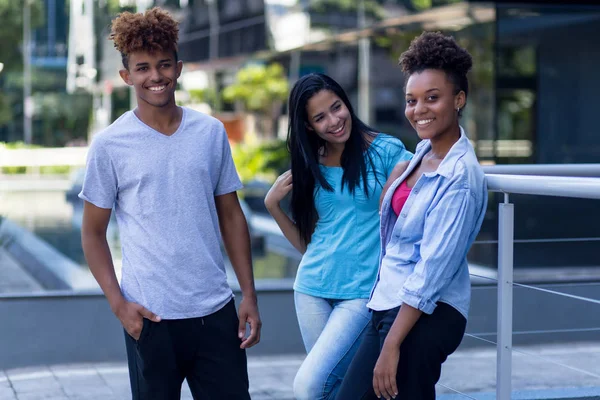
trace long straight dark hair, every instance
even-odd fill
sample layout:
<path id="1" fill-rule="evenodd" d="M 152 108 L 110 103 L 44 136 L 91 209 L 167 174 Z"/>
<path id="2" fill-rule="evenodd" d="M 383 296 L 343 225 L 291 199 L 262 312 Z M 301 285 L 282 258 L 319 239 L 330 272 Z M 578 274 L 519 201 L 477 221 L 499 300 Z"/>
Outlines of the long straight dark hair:
<path id="1" fill-rule="evenodd" d="M 365 194 L 369 196 L 367 176 L 367 163 L 365 159 L 366 155 L 374 172 L 373 160 L 368 151 L 371 142 L 365 135 L 376 136 L 376 132 L 357 117 L 345 92 L 339 84 L 327 75 L 313 73 L 302 77 L 296 82 L 290 94 L 288 103 L 289 111 L 289 118 L 287 144 L 291 157 L 291 164 L 293 187 L 290 207 L 293 219 L 305 244 L 309 244 L 318 217 L 314 202 L 315 185 L 318 184 L 323 190 L 334 191 L 323 175 L 319 167 L 319 156 L 321 149 L 326 150 L 326 142 L 315 133 L 307 129 L 308 119 L 306 107 L 309 100 L 316 94 L 324 90 L 329 90 L 339 97 L 348 109 L 351 118 L 352 126 L 350 136 L 345 145 L 341 158 L 341 165 L 343 169 L 342 190 L 346 184 L 353 195 L 356 188 L 362 184 Z"/>

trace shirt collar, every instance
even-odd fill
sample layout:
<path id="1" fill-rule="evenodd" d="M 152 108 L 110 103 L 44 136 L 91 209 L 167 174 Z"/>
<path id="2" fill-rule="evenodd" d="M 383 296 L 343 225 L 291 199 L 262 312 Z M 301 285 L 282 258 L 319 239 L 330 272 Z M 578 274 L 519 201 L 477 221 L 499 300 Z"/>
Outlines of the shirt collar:
<path id="1" fill-rule="evenodd" d="M 462 157 L 468 150 L 470 146 L 469 140 L 462 126 L 460 126 L 460 138 L 451 148 L 440 164 L 435 172 L 429 173 L 426 175 L 433 176 L 438 174 L 446 178 L 450 178 L 458 159 Z M 423 140 L 416 146 L 416 157 L 414 158 L 422 159 L 423 155 L 427 153 L 431 148 L 430 140 Z"/>

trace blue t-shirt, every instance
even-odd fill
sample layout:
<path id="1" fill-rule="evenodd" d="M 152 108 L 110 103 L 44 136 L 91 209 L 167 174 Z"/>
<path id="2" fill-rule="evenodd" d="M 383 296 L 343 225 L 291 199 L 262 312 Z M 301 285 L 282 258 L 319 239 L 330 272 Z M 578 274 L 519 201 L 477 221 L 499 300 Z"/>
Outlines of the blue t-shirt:
<path id="1" fill-rule="evenodd" d="M 342 182 L 343 168 L 320 166 L 326 180 L 334 188 L 333 193 L 318 187 L 315 190 L 315 206 L 319 217 L 310 242 L 300 264 L 294 286 L 296 291 L 313 296 L 332 299 L 345 299 L 368 298 L 377 275 L 380 246 L 378 206 L 382 188 L 395 165 L 401 161 L 409 160 L 413 157 L 400 140 L 392 136 L 379 133 L 364 156 L 367 163 L 368 184 L 369 192 L 367 197 L 362 184 L 356 188 L 353 196 L 349 191 L 347 184 L 342 191 Z M 368 155 L 372 158 L 375 170 L 371 168 Z"/>

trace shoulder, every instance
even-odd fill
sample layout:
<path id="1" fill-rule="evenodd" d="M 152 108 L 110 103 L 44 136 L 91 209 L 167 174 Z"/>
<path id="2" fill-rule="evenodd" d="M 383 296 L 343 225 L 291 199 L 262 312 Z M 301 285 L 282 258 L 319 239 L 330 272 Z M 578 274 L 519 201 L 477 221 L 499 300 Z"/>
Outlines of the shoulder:
<path id="1" fill-rule="evenodd" d="M 107 127 L 94 134 L 90 147 L 95 148 L 104 148 L 109 146 L 117 140 L 130 134 L 132 130 L 132 126 L 136 124 L 135 118 L 132 114 L 132 111 L 128 111 L 123 114 Z"/>
<path id="2" fill-rule="evenodd" d="M 404 149 L 405 147 L 403 142 L 398 138 L 394 136 L 384 133 L 378 133 L 375 138 L 374 137 L 373 143 L 379 144 L 380 146 L 384 146 L 392 148 L 399 148 Z"/>
<path id="3" fill-rule="evenodd" d="M 477 193 L 485 188 L 485 175 L 473 150 L 472 147 L 458 158 L 456 162 L 450 178 L 451 184 L 458 189 L 464 189 L 468 190 L 472 193 Z"/>
<path id="4" fill-rule="evenodd" d="M 378 152 L 383 152 L 382 156 L 383 155 L 394 155 L 398 153 L 406 150 L 404 143 L 398 138 L 394 136 L 388 134 L 382 133 L 378 133 L 374 138 L 371 144 Z"/>
<path id="5" fill-rule="evenodd" d="M 187 107 L 182 107 L 185 111 L 186 117 L 186 123 L 191 124 L 196 124 L 201 125 L 205 127 L 217 130 L 224 130 L 224 126 L 222 122 L 216 118 L 207 114 L 198 111 Z"/>
<path id="6" fill-rule="evenodd" d="M 206 146 L 208 142 L 212 146 L 222 146 L 228 139 L 228 137 L 223 122 L 214 117 L 192 109 L 184 107 L 185 111 L 185 118 L 186 130 L 193 131 Z"/>
<path id="7" fill-rule="evenodd" d="M 410 161 L 403 161 L 396 164 L 393 169 L 395 173 L 399 173 L 400 175 L 405 172 L 407 168 L 410 163 Z"/>

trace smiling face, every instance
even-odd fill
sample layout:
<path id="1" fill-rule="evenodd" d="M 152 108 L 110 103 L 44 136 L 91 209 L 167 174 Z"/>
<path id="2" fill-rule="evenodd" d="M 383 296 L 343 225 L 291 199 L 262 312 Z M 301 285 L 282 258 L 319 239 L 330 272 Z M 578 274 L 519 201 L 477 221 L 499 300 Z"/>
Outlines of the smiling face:
<path id="1" fill-rule="evenodd" d="M 309 99 L 306 106 L 308 128 L 328 143 L 335 145 L 339 145 L 344 144 L 349 139 L 352 128 L 352 119 L 349 110 L 340 97 L 330 90 L 325 89 L 318 92 Z"/>
<path id="2" fill-rule="evenodd" d="M 177 82 L 182 70 L 182 61 L 176 61 L 174 52 L 170 51 L 148 52 L 143 51 L 132 53 L 128 55 L 128 64 L 129 68 L 121 70 L 120 74 L 123 80 L 129 85 L 134 87 L 136 94 L 138 107 L 144 107 L 148 106 L 161 108 L 175 104 L 174 94 Z"/>
<path id="3" fill-rule="evenodd" d="M 448 78 L 445 71 L 434 69 L 427 69 L 420 72 L 415 72 L 409 78 L 406 85 L 406 102 L 405 115 L 421 139 L 434 139 L 454 130 L 458 124 L 458 108 L 464 108 L 466 97 L 463 91 L 456 94 L 455 86 Z"/>

